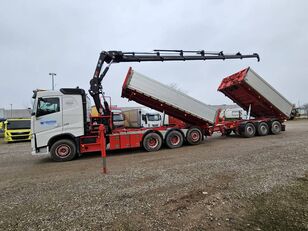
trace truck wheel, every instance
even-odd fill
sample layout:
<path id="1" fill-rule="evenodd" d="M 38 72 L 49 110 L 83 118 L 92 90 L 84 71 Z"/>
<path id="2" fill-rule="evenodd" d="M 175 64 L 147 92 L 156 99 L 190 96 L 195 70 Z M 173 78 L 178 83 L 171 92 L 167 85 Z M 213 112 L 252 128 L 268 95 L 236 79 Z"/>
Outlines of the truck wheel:
<path id="1" fill-rule="evenodd" d="M 262 122 L 258 125 L 258 135 L 263 136 L 268 135 L 269 131 L 269 126 L 266 124 L 268 123 Z"/>
<path id="2" fill-rule="evenodd" d="M 247 123 L 245 126 L 243 134 L 244 137 L 249 138 L 254 136 L 256 132 L 256 128 L 255 128 L 254 124 L 250 123 Z"/>
<path id="3" fill-rule="evenodd" d="M 184 140 L 182 133 L 178 131 L 174 130 L 172 131 L 170 131 L 167 135 L 165 141 L 167 146 L 172 149 L 175 148 L 181 147 L 183 144 L 183 138 Z"/>
<path id="4" fill-rule="evenodd" d="M 192 145 L 196 145 L 200 143 L 201 143 L 202 139 L 202 133 L 200 129 L 195 127 L 192 127 L 194 128 L 190 128 L 187 132 L 186 137 L 187 142 Z"/>
<path id="5" fill-rule="evenodd" d="M 59 140 L 54 143 L 51 147 L 50 151 L 51 155 L 51 158 L 55 161 L 60 162 L 65 161 L 69 161 L 73 159 L 76 155 L 76 147 L 74 142 L 70 140 L 66 139 L 62 139 L 64 140 Z"/>
<path id="6" fill-rule="evenodd" d="M 225 130 L 224 134 L 227 136 L 230 136 L 232 132 L 232 130 L 230 129 L 226 130 Z"/>
<path id="7" fill-rule="evenodd" d="M 236 130 L 233 130 L 235 135 L 238 136 L 240 136 L 241 135 L 238 129 L 234 129 Z"/>
<path id="8" fill-rule="evenodd" d="M 278 121 L 274 121 L 271 126 L 271 130 L 272 134 L 274 134 L 275 135 L 280 133 L 281 131 L 281 123 Z"/>
<path id="9" fill-rule="evenodd" d="M 143 140 L 143 147 L 144 147 L 146 151 L 150 152 L 157 151 L 161 148 L 162 144 L 162 138 L 157 133 L 151 132 L 146 135 Z"/>

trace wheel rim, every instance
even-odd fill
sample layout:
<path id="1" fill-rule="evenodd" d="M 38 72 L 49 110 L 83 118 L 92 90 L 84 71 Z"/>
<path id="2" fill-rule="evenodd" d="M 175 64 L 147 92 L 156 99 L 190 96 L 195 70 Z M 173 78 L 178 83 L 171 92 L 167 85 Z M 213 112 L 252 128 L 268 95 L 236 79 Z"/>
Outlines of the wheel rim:
<path id="1" fill-rule="evenodd" d="M 266 134 L 267 133 L 267 129 L 265 125 L 262 125 L 260 128 L 262 134 Z"/>
<path id="2" fill-rule="evenodd" d="M 191 134 L 191 139 L 194 143 L 195 142 L 199 141 L 200 137 L 200 135 L 198 131 L 193 131 Z"/>
<path id="3" fill-rule="evenodd" d="M 148 140 L 148 146 L 153 149 L 154 147 L 155 149 L 158 145 L 158 140 L 156 138 L 150 137 Z"/>
<path id="4" fill-rule="evenodd" d="M 254 131 L 253 127 L 249 126 L 246 128 L 246 131 L 248 135 L 252 135 L 254 132 Z"/>
<path id="5" fill-rule="evenodd" d="M 63 144 L 57 147 L 55 152 L 58 157 L 63 158 L 67 157 L 71 152 L 71 149 L 69 145 Z"/>
<path id="6" fill-rule="evenodd" d="M 174 135 L 172 136 L 171 136 L 170 140 L 171 144 L 175 146 L 179 144 L 180 142 L 180 137 L 178 135 Z"/>
<path id="7" fill-rule="evenodd" d="M 280 128 L 278 124 L 274 124 L 273 127 L 273 132 L 279 132 Z"/>

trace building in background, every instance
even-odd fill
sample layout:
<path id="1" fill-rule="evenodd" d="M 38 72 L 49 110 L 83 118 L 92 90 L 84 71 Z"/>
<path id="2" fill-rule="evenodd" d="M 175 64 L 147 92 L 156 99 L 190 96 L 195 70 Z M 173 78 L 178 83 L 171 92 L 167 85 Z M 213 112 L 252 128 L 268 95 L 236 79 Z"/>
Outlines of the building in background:
<path id="1" fill-rule="evenodd" d="M 30 118 L 31 116 L 31 109 L 8 109 L 0 108 L 0 119 L 18 118 Z"/>
<path id="2" fill-rule="evenodd" d="M 303 107 L 298 107 L 300 108 L 296 108 L 297 112 L 297 114 L 296 118 L 308 118 L 308 112 L 307 108 Z"/>

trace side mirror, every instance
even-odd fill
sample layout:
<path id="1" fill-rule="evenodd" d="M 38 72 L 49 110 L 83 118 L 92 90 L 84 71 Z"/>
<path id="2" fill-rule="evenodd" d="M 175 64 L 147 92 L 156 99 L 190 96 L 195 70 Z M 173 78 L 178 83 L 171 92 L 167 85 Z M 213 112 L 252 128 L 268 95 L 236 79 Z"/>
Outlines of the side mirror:
<path id="1" fill-rule="evenodd" d="M 40 97 L 39 96 L 38 101 L 46 102 L 44 98 Z"/>
<path id="2" fill-rule="evenodd" d="M 36 114 L 37 113 L 33 112 L 32 111 L 31 116 L 35 116 Z"/>
<path id="3" fill-rule="evenodd" d="M 146 122 L 144 123 L 147 124 L 147 116 L 146 115 L 142 115 L 142 120 Z"/>

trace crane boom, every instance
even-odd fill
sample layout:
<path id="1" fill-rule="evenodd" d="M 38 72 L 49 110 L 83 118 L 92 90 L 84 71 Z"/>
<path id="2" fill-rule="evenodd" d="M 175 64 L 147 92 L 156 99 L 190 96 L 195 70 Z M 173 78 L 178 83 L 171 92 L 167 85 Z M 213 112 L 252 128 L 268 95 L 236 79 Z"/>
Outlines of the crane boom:
<path id="1" fill-rule="evenodd" d="M 209 60 L 219 60 L 234 59 L 255 58 L 260 61 L 259 55 L 255 53 L 247 55 L 244 55 L 239 52 L 234 54 L 224 54 L 222 51 L 218 52 L 209 52 L 202 50 L 195 51 L 173 50 L 155 50 L 152 52 L 133 52 L 111 51 L 101 51 L 95 70 L 93 77 L 90 81 L 90 87 L 89 94 L 93 97 L 96 108 L 99 113 L 105 115 L 109 115 L 110 111 L 108 103 L 104 99 L 104 107 L 101 103 L 100 96 L 101 94 L 104 98 L 103 92 L 102 83 L 101 85 L 103 79 L 107 73 L 112 63 L 131 62 L 139 62 L 162 61 L 160 62 L 169 61 L 177 61 L 200 60 L 206 61 Z M 107 65 L 101 74 L 101 71 L 105 62 Z"/>

